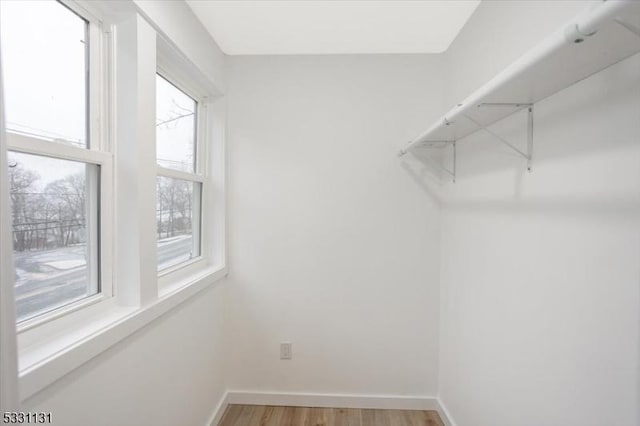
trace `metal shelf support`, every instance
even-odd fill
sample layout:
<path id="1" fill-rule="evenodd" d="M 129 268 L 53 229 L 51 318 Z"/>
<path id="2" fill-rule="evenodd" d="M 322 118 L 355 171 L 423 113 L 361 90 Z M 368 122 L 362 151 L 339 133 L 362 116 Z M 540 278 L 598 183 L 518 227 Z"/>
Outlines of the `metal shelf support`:
<path id="1" fill-rule="evenodd" d="M 452 150 L 453 165 L 452 169 L 453 173 L 452 172 L 453 183 L 457 182 L 456 181 L 456 169 L 457 161 L 456 146 L 456 142 L 455 140 L 452 144 Z"/>
<path id="2" fill-rule="evenodd" d="M 448 145 L 452 147 L 452 168 L 450 169 L 444 166 L 433 159 L 429 159 L 430 163 L 432 164 L 442 171 L 451 176 L 453 184 L 456 182 L 456 165 L 457 161 L 456 154 L 456 141 L 454 140 L 452 141 L 427 141 L 420 145 L 419 148 L 424 148 L 428 149 L 441 148 L 433 146 L 436 144 L 443 144 Z"/>
<path id="3" fill-rule="evenodd" d="M 527 111 L 528 115 L 527 120 L 527 152 L 524 152 L 505 139 L 488 128 L 467 114 L 463 114 L 463 116 L 476 125 L 479 129 L 483 130 L 527 160 L 527 169 L 530 173 L 532 170 L 533 138 L 533 105 L 524 103 L 484 103 L 477 106 L 480 107 L 503 107 L 508 106 L 518 108 L 527 107 Z"/>
<path id="4" fill-rule="evenodd" d="M 533 115 L 533 106 L 529 106 L 528 109 L 527 135 L 527 169 L 530 173 L 532 171 L 533 149 L 533 132 L 534 128 Z"/>

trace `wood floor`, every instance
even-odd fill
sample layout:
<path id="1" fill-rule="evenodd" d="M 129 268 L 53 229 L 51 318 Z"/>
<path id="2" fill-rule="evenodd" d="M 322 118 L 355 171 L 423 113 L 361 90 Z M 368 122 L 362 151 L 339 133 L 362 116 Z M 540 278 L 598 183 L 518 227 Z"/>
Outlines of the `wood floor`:
<path id="1" fill-rule="evenodd" d="M 360 409 L 291 407 L 245 405 L 229 405 L 226 410 L 219 426 L 444 426 L 436 411 Z"/>

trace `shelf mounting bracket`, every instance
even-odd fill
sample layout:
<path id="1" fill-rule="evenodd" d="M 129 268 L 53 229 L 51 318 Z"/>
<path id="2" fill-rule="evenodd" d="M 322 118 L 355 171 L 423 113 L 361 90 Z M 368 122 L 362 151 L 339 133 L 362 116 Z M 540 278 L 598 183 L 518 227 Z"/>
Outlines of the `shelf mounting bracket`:
<path id="1" fill-rule="evenodd" d="M 485 103 L 478 106 L 497 106 L 501 107 L 506 106 L 521 107 L 526 106 L 528 115 L 527 122 L 527 152 L 524 152 L 502 137 L 491 130 L 486 126 L 482 124 L 467 114 L 463 114 L 466 118 L 475 124 L 478 128 L 483 130 L 527 160 L 527 170 L 532 171 L 533 137 L 533 104 L 517 103 L 493 103 L 495 104 Z"/>
<path id="2" fill-rule="evenodd" d="M 477 107 L 508 107 L 519 108 L 532 106 L 532 104 L 530 103 L 498 103 L 486 102 L 484 103 L 478 104 Z"/>
<path id="3" fill-rule="evenodd" d="M 528 108 L 527 129 L 527 169 L 530 173 L 532 170 L 533 148 L 533 133 L 534 129 L 533 116 L 533 107 L 531 104 Z"/>
<path id="4" fill-rule="evenodd" d="M 443 144 L 452 146 L 452 168 L 450 169 L 446 167 L 434 160 L 430 159 L 428 161 L 442 171 L 451 176 L 453 184 L 456 182 L 456 165 L 457 161 L 456 156 L 456 140 L 451 141 L 443 140 L 439 141 L 427 141 L 423 143 L 424 144 L 418 147 L 423 148 L 434 148 L 433 144 Z"/>

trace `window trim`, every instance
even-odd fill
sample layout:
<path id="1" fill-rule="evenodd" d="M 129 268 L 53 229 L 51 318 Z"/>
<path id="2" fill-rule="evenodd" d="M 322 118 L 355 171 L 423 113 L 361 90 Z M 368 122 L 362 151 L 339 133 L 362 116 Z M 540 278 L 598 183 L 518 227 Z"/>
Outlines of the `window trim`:
<path id="1" fill-rule="evenodd" d="M 20 399 L 24 401 L 55 381 L 68 374 L 105 350 L 119 342 L 202 291 L 218 283 L 226 276 L 228 271 L 226 266 L 199 269 L 199 273 L 181 281 L 175 282 L 158 296 L 155 300 L 143 308 L 118 305 L 97 305 L 80 312 L 84 321 L 75 325 L 71 332 L 55 339 L 43 339 L 36 344 L 26 345 L 26 351 L 19 356 Z"/>

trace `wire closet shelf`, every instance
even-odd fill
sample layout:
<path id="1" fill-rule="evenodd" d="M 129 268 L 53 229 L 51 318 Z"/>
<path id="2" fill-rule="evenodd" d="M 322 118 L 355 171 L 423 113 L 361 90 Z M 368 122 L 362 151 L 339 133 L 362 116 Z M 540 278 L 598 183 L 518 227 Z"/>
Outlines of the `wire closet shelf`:
<path id="1" fill-rule="evenodd" d="M 507 146 L 526 160 L 527 168 L 531 172 L 533 158 L 534 104 L 620 61 L 640 52 L 640 1 L 630 0 L 604 0 L 579 15 L 569 24 L 555 32 L 511 64 L 449 111 L 398 153 L 400 157 L 417 148 L 428 148 L 450 146 L 453 152 L 453 165 L 451 169 L 438 166 L 455 180 L 455 157 L 456 142 L 479 131 L 483 131 Z M 524 109 L 528 110 L 526 148 L 519 148 L 491 130 L 489 126 Z"/>

